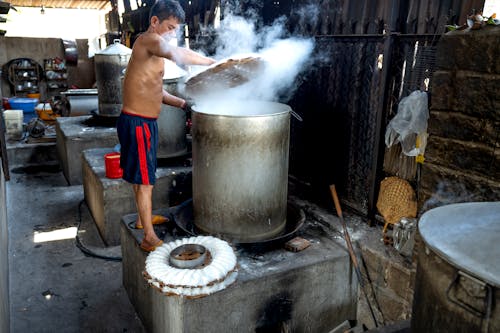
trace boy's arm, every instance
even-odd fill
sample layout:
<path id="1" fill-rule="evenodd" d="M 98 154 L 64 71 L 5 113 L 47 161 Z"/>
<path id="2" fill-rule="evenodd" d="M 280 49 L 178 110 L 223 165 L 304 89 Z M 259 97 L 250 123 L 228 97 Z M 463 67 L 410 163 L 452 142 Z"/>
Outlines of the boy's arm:
<path id="1" fill-rule="evenodd" d="M 159 36 L 151 35 L 148 39 L 147 45 L 148 51 L 154 55 L 166 58 L 171 60 L 179 64 L 192 65 L 210 65 L 216 62 L 214 59 L 204 56 L 198 53 L 186 48 L 173 46 Z"/>
<path id="2" fill-rule="evenodd" d="M 163 104 L 165 104 L 173 106 L 184 109 L 186 106 L 186 101 L 183 99 L 173 95 L 169 93 L 165 90 L 163 88 L 163 96 L 162 100 Z"/>
<path id="3" fill-rule="evenodd" d="M 179 63 L 187 65 L 210 65 L 216 62 L 214 59 L 204 56 L 199 53 L 193 51 L 189 49 L 181 47 L 172 47 L 174 48 L 172 52 L 173 56 L 173 60 Z"/>

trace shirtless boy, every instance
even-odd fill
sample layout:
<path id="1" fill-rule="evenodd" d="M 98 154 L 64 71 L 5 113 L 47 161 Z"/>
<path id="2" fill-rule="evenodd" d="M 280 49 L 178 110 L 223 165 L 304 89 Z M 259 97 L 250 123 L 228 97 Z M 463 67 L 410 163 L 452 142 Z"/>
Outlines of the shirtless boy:
<path id="1" fill-rule="evenodd" d="M 147 31 L 138 37 L 133 45 L 132 54 L 126 70 L 123 87 L 123 109 L 117 123 L 117 130 L 121 148 L 121 157 L 120 164 L 123 170 L 123 179 L 132 184 L 138 211 L 137 228 L 143 228 L 144 236 L 140 246 L 144 251 L 152 251 L 163 243 L 154 232 L 152 222 L 152 190 L 155 182 L 156 158 L 158 136 L 157 119 L 161 111 L 161 103 L 184 108 L 187 101 L 168 93 L 163 89 L 164 63 L 164 57 L 180 64 L 210 65 L 216 61 L 188 49 L 172 46 L 168 41 L 175 36 L 176 31 L 185 18 L 184 12 L 178 1 L 168 0 L 158 0 L 150 10 L 150 25 Z"/>

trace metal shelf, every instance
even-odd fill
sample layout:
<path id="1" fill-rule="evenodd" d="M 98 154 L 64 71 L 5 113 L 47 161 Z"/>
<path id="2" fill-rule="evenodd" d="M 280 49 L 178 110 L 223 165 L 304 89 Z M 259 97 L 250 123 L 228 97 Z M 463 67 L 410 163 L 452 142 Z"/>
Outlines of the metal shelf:
<path id="1" fill-rule="evenodd" d="M 39 68 L 34 60 L 28 59 L 23 58 L 15 61 L 10 65 L 9 70 L 9 80 L 13 87 L 13 91 L 15 95 L 28 93 L 32 92 L 35 93 L 39 92 L 39 88 L 40 74 Z M 29 62 L 29 66 L 25 66 L 24 62 Z M 29 82 L 31 86 L 24 86 Z M 29 76 L 23 76 L 24 72 Z M 23 73 L 20 77 L 19 73 Z"/>
<path id="2" fill-rule="evenodd" d="M 62 76 L 67 76 L 67 71 L 66 62 L 61 59 L 57 60 L 56 58 L 49 58 L 44 60 L 44 71 L 45 69 L 47 95 L 51 96 L 60 92 L 68 89 L 67 77 L 59 77 Z M 48 78 L 47 75 L 48 72 L 53 72 L 53 78 Z M 62 61 L 62 65 L 63 68 L 55 68 L 61 65 L 59 61 Z M 52 87 L 49 85 L 55 85 Z"/>

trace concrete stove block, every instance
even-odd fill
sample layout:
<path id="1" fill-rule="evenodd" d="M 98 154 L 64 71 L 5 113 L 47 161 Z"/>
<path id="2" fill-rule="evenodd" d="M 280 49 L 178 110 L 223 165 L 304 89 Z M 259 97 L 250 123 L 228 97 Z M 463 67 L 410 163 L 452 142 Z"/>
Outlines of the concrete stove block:
<path id="1" fill-rule="evenodd" d="M 132 185 L 122 179 L 109 179 L 105 175 L 104 155 L 112 151 L 112 148 L 95 148 L 83 151 L 81 159 L 83 177 L 84 197 L 102 238 L 107 245 L 111 246 L 120 244 L 120 230 L 119 221 L 123 215 L 133 213 L 137 211 L 133 193 Z M 157 209 L 161 207 L 168 207 L 172 199 L 172 192 L 185 191 L 185 189 L 178 189 L 185 183 L 184 178 L 191 176 L 191 166 L 172 166 L 170 167 L 158 167 L 156 174 L 156 181 L 153 191 L 153 209 Z"/>
<path id="2" fill-rule="evenodd" d="M 27 143 L 21 142 L 17 142 L 15 143 L 7 144 L 7 154 L 9 166 L 21 166 L 25 167 L 28 166 L 51 165 L 59 165 L 59 160 L 56 146 L 56 142 Z"/>
<path id="3" fill-rule="evenodd" d="M 86 126 L 83 122 L 91 118 L 93 116 L 79 116 L 77 117 L 58 117 L 56 123 L 56 132 L 57 148 L 63 173 L 69 185 L 81 185 L 83 182 L 82 174 L 81 155 L 82 151 L 92 148 L 114 147 L 118 142 L 118 138 L 115 127 Z"/>
<path id="4" fill-rule="evenodd" d="M 296 332 L 329 332 L 347 319 L 356 319 L 357 295 L 357 281 L 354 275 L 347 252 L 314 223 L 307 221 L 299 232 L 300 236 L 311 241 L 311 246 L 300 252 L 289 252 L 280 247 L 259 252 L 237 247 L 239 270 L 237 281 L 226 289 L 202 298 L 190 299 L 178 296 L 166 296 L 150 286 L 142 275 L 147 254 L 138 247 L 143 234 L 128 227 L 137 217 L 133 214 L 122 217 L 121 226 L 121 245 L 123 261 L 123 284 L 135 309 L 148 332 Z M 155 226 L 156 231 L 167 242 L 184 236 L 179 235 L 176 227 L 171 225 L 169 230 L 163 226 Z M 173 211 L 163 208 L 159 213 L 168 215 Z"/>

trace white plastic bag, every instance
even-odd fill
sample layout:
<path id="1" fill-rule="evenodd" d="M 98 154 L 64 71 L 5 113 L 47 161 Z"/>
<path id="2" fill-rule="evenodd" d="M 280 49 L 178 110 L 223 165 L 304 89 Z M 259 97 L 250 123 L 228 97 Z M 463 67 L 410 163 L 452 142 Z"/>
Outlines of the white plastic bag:
<path id="1" fill-rule="evenodd" d="M 401 143 L 403 153 L 408 156 L 412 156 L 423 155 L 427 141 L 427 122 L 429 117 L 428 104 L 428 97 L 426 92 L 420 91 L 414 91 L 408 96 L 402 99 L 399 104 L 397 114 L 388 124 L 385 136 L 385 143 L 387 147 L 391 147 L 395 143 Z"/>

